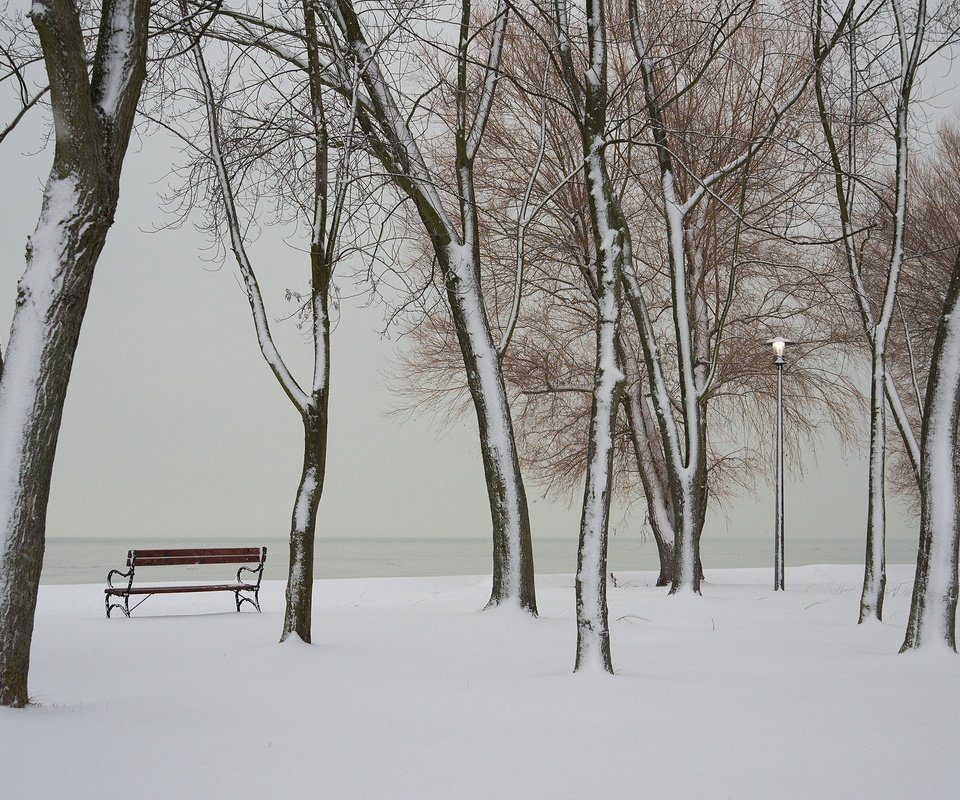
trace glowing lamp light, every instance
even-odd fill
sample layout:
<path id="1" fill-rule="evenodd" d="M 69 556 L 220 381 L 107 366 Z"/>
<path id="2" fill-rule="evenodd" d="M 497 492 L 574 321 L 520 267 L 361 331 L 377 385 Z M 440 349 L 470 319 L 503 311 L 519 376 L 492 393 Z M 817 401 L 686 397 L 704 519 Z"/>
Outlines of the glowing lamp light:
<path id="1" fill-rule="evenodd" d="M 776 337 L 767 341 L 766 344 L 772 347 L 776 358 L 774 363 L 783 364 L 783 357 L 787 347 L 795 344 L 795 342 L 781 337 Z"/>

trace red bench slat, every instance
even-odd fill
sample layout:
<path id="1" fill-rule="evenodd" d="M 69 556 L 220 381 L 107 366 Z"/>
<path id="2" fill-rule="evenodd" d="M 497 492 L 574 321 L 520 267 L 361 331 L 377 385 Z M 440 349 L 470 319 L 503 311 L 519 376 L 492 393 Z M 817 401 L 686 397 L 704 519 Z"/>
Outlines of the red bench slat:
<path id="1" fill-rule="evenodd" d="M 158 566 L 163 566 L 221 564 L 259 564 L 260 558 L 259 552 L 256 556 L 248 557 L 226 556 L 180 556 L 165 558 L 150 557 L 144 558 L 136 556 L 135 563 L 137 567 Z"/>
<path id="2" fill-rule="evenodd" d="M 125 588 L 105 589 L 105 594 L 124 595 L 178 593 L 185 593 L 219 591 L 255 590 L 256 586 L 252 584 L 222 584 L 220 585 L 192 585 L 145 587 L 132 587 L 129 591 Z"/>
<path id="3" fill-rule="evenodd" d="M 211 563 L 235 563 L 260 562 L 262 547 L 246 547 L 244 548 L 210 548 L 188 549 L 140 549 L 128 551 L 127 566 L 131 566 L 133 557 L 138 565 L 145 566 Z"/>

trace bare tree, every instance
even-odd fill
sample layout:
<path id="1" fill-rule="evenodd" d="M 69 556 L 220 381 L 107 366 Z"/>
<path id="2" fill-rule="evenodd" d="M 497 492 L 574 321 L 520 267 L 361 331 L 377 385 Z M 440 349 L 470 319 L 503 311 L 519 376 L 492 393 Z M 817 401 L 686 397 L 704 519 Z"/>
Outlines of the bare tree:
<path id="1" fill-rule="evenodd" d="M 557 59 L 570 106 L 579 129 L 582 151 L 583 177 L 588 204 L 593 257 L 585 273 L 596 304 L 596 353 L 588 440 L 586 477 L 580 528 L 576 581 L 577 641 L 575 671 L 600 669 L 612 673 L 606 593 L 608 527 L 613 478 L 614 428 L 624 375 L 621 369 L 619 339 L 621 286 L 624 264 L 631 258 L 629 230 L 602 152 L 607 145 L 608 81 L 608 32 L 604 0 L 587 0 L 585 21 L 587 46 L 585 63 L 578 65 L 572 49 L 572 35 L 566 2 L 554 2 Z"/>
<path id="2" fill-rule="evenodd" d="M 301 4 L 304 81 L 292 80 L 271 52 L 226 43 L 218 61 L 224 68 L 215 85 L 202 45 L 200 20 L 191 20 L 185 3 L 181 3 L 189 39 L 181 50 L 188 52 L 200 88 L 192 93 L 187 85 L 173 91 L 171 74 L 160 88 L 162 98 L 177 97 L 162 113 L 160 124 L 169 129 L 174 125 L 188 144 L 197 134 L 183 129 L 185 94 L 204 112 L 198 121 L 205 130 L 208 145 L 200 149 L 186 174 L 191 199 L 206 185 L 212 201 L 205 211 L 209 226 L 216 235 L 224 232 L 241 273 L 261 353 L 302 422 L 304 435 L 303 464 L 291 516 L 289 571 L 281 642 L 290 636 L 311 642 L 314 547 L 318 509 L 326 472 L 330 370 L 330 311 L 333 273 L 344 252 L 351 249 L 349 238 L 344 248 L 343 236 L 356 186 L 349 173 L 356 137 L 356 93 L 346 98 L 324 86 L 324 69 L 319 55 L 322 44 L 312 2 Z M 308 232 L 310 291 L 307 299 L 296 297 L 313 345 L 313 376 L 306 391 L 296 379 L 275 344 L 268 315 L 247 244 L 260 204 L 272 199 L 278 215 L 292 215 Z"/>
<path id="3" fill-rule="evenodd" d="M 866 4 L 845 33 L 845 48 L 836 48 L 831 60 L 823 56 L 823 13 L 817 18 L 814 51 L 820 66 L 816 82 L 819 114 L 833 182 L 843 255 L 871 358 L 870 441 L 865 573 L 858 621 L 882 619 L 885 579 L 886 405 L 890 406 L 917 481 L 921 481 L 921 448 L 887 363 L 887 340 L 896 319 L 898 285 L 903 264 L 915 100 L 921 68 L 937 48 L 931 38 L 931 26 L 937 22 L 923 0 L 911 6 L 892 0 Z M 878 220 L 890 230 L 886 251 L 870 245 Z M 954 32 L 947 30 L 945 40 L 953 39 Z M 886 167 L 893 162 L 892 174 Z"/>
<path id="4" fill-rule="evenodd" d="M 482 251 L 474 173 L 499 76 L 502 43 L 510 14 L 504 4 L 497 5 L 492 43 L 480 69 L 479 84 L 473 84 L 473 8 L 470 0 L 462 0 L 456 51 L 456 126 L 453 131 L 459 225 L 444 205 L 415 138 L 404 118 L 375 52 L 370 47 L 353 5 L 347 0 L 328 0 L 329 24 L 342 38 L 341 57 L 358 60 L 362 83 L 369 94 L 369 114 L 359 114 L 360 125 L 371 141 L 385 168 L 412 201 L 432 243 L 443 278 L 478 419 L 481 446 L 493 527 L 493 584 L 490 605 L 512 602 L 536 614 L 532 546 L 526 496 L 516 451 L 511 414 L 500 362 L 504 354 L 494 340 L 480 285 Z"/>
<path id="5" fill-rule="evenodd" d="M 26 269 L 20 282 L 0 385 L 0 582 L 0 704 L 18 707 L 28 703 L 29 654 L 44 547 L 47 502 L 63 405 L 94 270 L 113 220 L 119 197 L 120 174 L 145 73 L 149 3 L 145 0 L 106 0 L 101 8 L 94 53 L 86 52 L 79 8 L 72 0 L 49 0 L 34 4 L 30 17 L 40 39 L 49 85 L 55 135 L 55 150 L 37 227 L 27 246 Z"/>
<path id="6" fill-rule="evenodd" d="M 630 39 L 643 81 L 645 125 L 659 174 L 657 198 L 661 208 L 673 331 L 659 329 L 650 313 L 649 294 L 633 264 L 625 273 L 625 292 L 640 335 L 652 402 L 661 435 L 674 518 L 676 571 L 671 591 L 699 591 L 699 545 L 708 499 L 706 476 L 706 400 L 715 382 L 729 304 L 735 295 L 736 274 L 729 276 L 724 298 L 712 309 L 704 293 L 705 264 L 700 244 L 705 223 L 710 219 L 707 199 L 748 172 L 756 154 L 769 145 L 791 110 L 804 95 L 815 67 L 787 44 L 797 23 L 786 16 L 787 24 L 776 36 L 777 16 L 745 2 L 682 17 L 680 10 L 665 9 L 663 19 L 631 2 L 629 7 Z M 677 154 L 677 125 L 670 120 L 679 100 L 701 81 L 743 28 L 767 17 L 780 48 L 770 69 L 743 78 L 754 81 L 756 102 L 750 115 L 750 124 L 738 147 L 724 163 L 706 170 L 694 160 L 686 162 Z M 672 44 L 670 19 L 676 17 L 700 33 L 693 63 Z M 675 395 L 671 390 L 663 356 L 671 350 L 675 361 Z M 847 4 L 842 19 L 845 24 L 854 6 Z M 838 30 L 827 45 L 831 48 L 840 36 Z M 660 342 L 670 342 L 666 352 Z"/>

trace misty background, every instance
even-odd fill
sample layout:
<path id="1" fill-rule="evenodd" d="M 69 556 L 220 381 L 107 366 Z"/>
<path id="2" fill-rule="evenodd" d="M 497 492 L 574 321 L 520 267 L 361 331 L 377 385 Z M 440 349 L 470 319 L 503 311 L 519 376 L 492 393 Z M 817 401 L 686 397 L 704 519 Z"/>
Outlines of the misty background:
<path id="1" fill-rule="evenodd" d="M 134 546 L 168 538 L 286 538 L 302 455 L 301 422 L 260 355 L 246 297 L 231 258 L 215 262 L 208 238 L 190 226 L 162 230 L 174 219 L 161 211 L 159 194 L 170 194 L 170 168 L 178 159 L 177 143 L 165 134 L 133 140 L 124 168 L 120 207 L 98 266 L 69 389 L 53 479 L 47 529 L 49 538 L 120 537 Z M 383 305 L 368 303 L 362 288 L 341 280 L 341 314 L 332 338 L 331 415 L 327 477 L 317 529 L 318 540 L 331 537 L 490 537 L 490 521 L 472 407 L 443 430 L 431 418 L 388 415 L 400 402 L 387 375 L 403 342 L 381 335 L 385 317 Z M 859 440 L 845 452 L 828 430 L 817 447 L 802 453 L 803 475 L 788 469 L 785 502 L 788 564 L 790 538 L 864 538 L 866 498 L 866 424 L 861 419 Z M 3 252 L 0 279 L 0 342 L 5 347 L 27 240 L 36 223 L 50 155 L 42 114 L 33 114 L 0 146 L 0 240 Z M 287 318 L 295 309 L 284 294 L 306 288 L 309 275 L 306 257 L 283 239 L 283 232 L 263 219 L 261 236 L 251 251 L 271 319 Z M 712 503 L 704 538 L 773 538 L 773 496 L 771 475 L 757 474 L 755 494 Z M 577 538 L 580 496 L 547 497 L 530 477 L 526 478 L 534 538 Z M 312 350 L 291 319 L 273 324 L 276 343 L 298 377 L 310 375 Z M 612 517 L 614 537 L 640 537 L 646 510 L 640 494 L 633 502 L 618 502 Z M 915 543 L 918 523 L 893 494 L 888 499 L 888 537 Z M 957 88 L 946 61 L 936 66 L 940 113 L 948 113 Z M 12 107 L 6 96 L 0 98 L 2 119 Z"/>

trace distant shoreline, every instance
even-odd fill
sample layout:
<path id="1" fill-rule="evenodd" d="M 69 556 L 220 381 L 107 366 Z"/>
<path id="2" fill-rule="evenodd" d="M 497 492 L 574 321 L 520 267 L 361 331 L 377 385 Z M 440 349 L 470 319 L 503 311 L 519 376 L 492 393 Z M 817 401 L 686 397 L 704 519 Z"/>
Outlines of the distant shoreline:
<path id="1" fill-rule="evenodd" d="M 319 534 L 316 546 L 315 575 L 317 579 L 399 577 L 420 577 L 491 574 L 491 544 L 486 538 L 325 537 Z M 264 579 L 285 580 L 287 565 L 287 542 L 284 538 L 220 537 L 51 537 L 47 541 L 41 584 L 102 584 L 109 569 L 124 568 L 127 549 L 141 547 L 194 547 L 206 544 L 221 545 L 232 542 L 265 545 L 269 549 Z M 764 568 L 772 565 L 772 541 L 755 537 L 718 537 L 703 540 L 703 556 L 705 569 Z M 833 538 L 787 540 L 786 550 L 787 567 L 821 564 L 862 565 L 864 544 L 856 540 Z M 655 570 L 658 566 L 656 549 L 652 539 L 619 534 L 609 537 L 609 570 L 614 572 Z M 534 557 L 538 575 L 572 574 L 576 568 L 576 539 L 534 537 Z M 916 544 L 893 539 L 888 545 L 888 564 L 915 564 Z M 222 568 L 186 567 L 169 576 L 172 581 L 228 577 Z"/>

